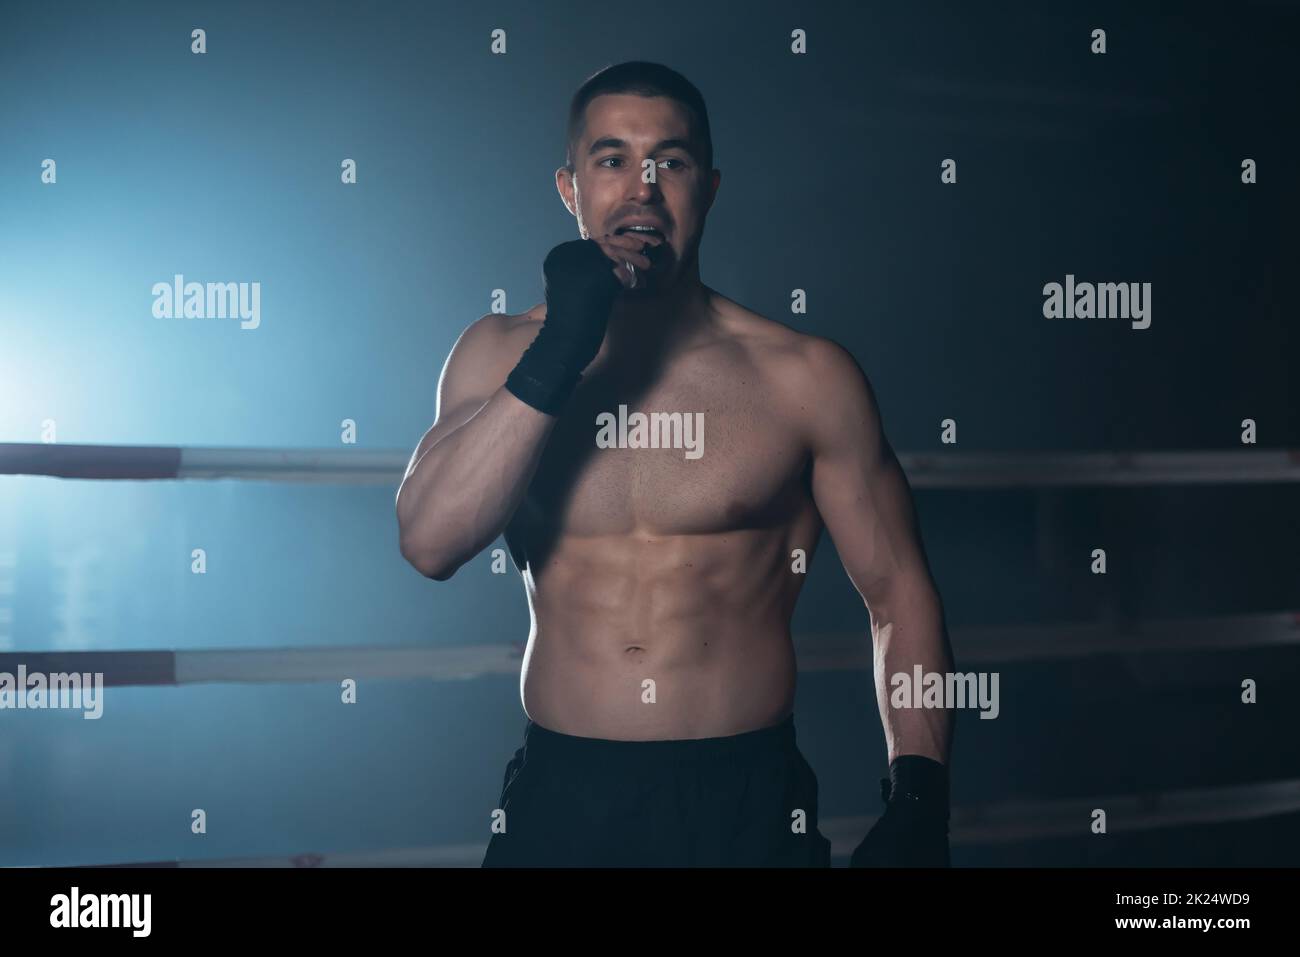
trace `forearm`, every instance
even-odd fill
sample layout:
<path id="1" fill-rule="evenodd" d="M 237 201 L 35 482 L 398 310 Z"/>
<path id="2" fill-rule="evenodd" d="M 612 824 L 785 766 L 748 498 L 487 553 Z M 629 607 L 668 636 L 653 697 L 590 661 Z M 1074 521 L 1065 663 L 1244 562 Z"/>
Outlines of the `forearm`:
<path id="1" fill-rule="evenodd" d="M 947 765 L 950 753 L 953 715 L 949 708 L 922 708 L 919 696 L 922 689 L 914 686 L 913 680 L 918 664 L 923 675 L 936 674 L 946 677 L 954 667 L 939 596 L 926 576 L 917 575 L 916 580 L 881 589 L 870 598 L 868 604 L 872 618 L 874 673 L 878 704 L 885 733 L 890 761 L 902 754 L 921 755 Z M 913 692 L 910 707 L 894 707 L 895 675 L 904 675 Z"/>
<path id="2" fill-rule="evenodd" d="M 534 475 L 546 443 L 557 420 L 519 401 L 502 387 L 470 419 L 425 450 L 408 471 L 396 498 L 402 555 L 425 575 L 445 579 L 499 536 L 512 517 Z"/>

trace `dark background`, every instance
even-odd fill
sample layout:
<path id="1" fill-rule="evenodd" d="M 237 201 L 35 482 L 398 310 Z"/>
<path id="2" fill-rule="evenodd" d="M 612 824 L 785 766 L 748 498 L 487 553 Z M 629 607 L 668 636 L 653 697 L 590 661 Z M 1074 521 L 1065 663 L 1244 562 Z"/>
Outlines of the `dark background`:
<path id="1" fill-rule="evenodd" d="M 513 313 L 541 299 L 540 260 L 577 230 L 553 189 L 569 96 L 587 76 L 609 63 L 648 58 L 682 71 L 706 96 L 723 183 L 701 251 L 702 280 L 748 308 L 849 347 L 873 382 L 891 443 L 901 452 L 1241 450 L 1241 420 L 1258 422 L 1259 449 L 1300 449 L 1296 364 L 1296 4 L 693 4 L 0 4 L 0 441 L 35 442 L 49 419 L 63 442 L 339 448 L 339 421 L 355 420 L 361 448 L 412 448 L 433 419 L 436 378 L 454 338 L 504 289 Z M 115 689 L 98 723 L 63 712 L 0 712 L 0 865 L 271 856 L 481 843 L 523 721 L 515 678 L 364 684 L 358 707 L 340 710 L 333 684 Z M 486 554 L 445 585 L 421 579 L 398 555 L 391 488 L 215 483 L 96 483 L 0 478 L 0 651 L 438 645 L 523 641 L 529 620 L 517 577 L 491 575 Z M 1300 766 L 1293 693 L 1300 666 L 1293 634 L 1270 648 L 1227 634 L 1224 648 L 984 663 L 1002 674 L 1000 719 L 961 715 L 953 764 L 954 801 L 976 838 L 954 840 L 954 864 L 1295 864 L 1300 854 Z M 1291 484 L 917 492 L 922 529 L 962 665 L 962 628 L 1032 623 L 1109 622 L 1286 612 L 1300 608 L 1300 492 Z M 874 815 L 885 746 L 866 673 L 805 673 L 796 706 L 800 744 L 819 775 L 824 819 Z M 196 281 L 261 281 L 262 327 L 153 319 L 150 286 L 179 272 Z M 1153 322 L 1044 320 L 1042 286 L 1069 273 L 1084 282 L 1152 282 Z M 1269 814 L 1243 812 L 1234 791 L 1201 793 L 1222 818 L 1148 828 L 1113 813 L 1108 836 L 1089 834 L 1088 811 L 1126 801 L 1168 809 L 1170 792 L 1272 783 L 1280 789 Z M 825 541 L 795 616 L 795 632 L 868 632 L 868 615 Z M 1063 808 L 1078 825 L 1055 837 L 984 841 L 978 823 L 1017 810 L 1030 822 Z M 209 810 L 209 834 L 189 834 L 192 807 Z M 1093 547 L 1108 549 L 1109 574 L 1088 572 Z M 1260 704 L 1240 704 L 1242 679 L 1260 682 Z M 808 290 L 809 314 L 789 314 L 793 288 Z M 958 421 L 958 446 L 940 445 L 942 419 Z M 194 547 L 208 550 L 208 575 L 189 574 Z M 339 184 L 342 158 L 358 161 L 358 184 Z M 208 54 L 190 54 L 192 28 L 207 29 Z M 40 184 L 44 158 L 58 160 L 58 185 Z M 943 159 L 958 160 L 958 184 L 939 183 Z M 792 29 L 808 31 L 808 54 L 789 52 Z M 1243 158 L 1258 162 L 1258 184 L 1240 183 Z M 1094 27 L 1107 30 L 1107 54 L 1089 52 Z M 495 28 L 507 30 L 507 55 L 488 51 Z"/>

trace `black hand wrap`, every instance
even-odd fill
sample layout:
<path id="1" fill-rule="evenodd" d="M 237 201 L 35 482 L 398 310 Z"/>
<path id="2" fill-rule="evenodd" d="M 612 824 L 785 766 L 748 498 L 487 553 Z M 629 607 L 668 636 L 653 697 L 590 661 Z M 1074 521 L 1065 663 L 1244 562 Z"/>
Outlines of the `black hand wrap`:
<path id="1" fill-rule="evenodd" d="M 557 415 L 578 384 L 582 372 L 596 355 L 604 338 L 611 306 L 622 285 L 613 273 L 614 265 L 598 244 L 591 240 L 576 240 L 560 244 L 550 251 L 543 264 L 547 309 L 547 316 L 535 338 L 507 379 L 505 387 L 521 401 L 547 414 Z"/>
<path id="2" fill-rule="evenodd" d="M 950 867 L 948 832 L 949 810 L 949 782 L 945 766 L 931 759 L 917 755 L 901 755 L 890 764 L 890 779 L 881 779 L 882 798 L 886 803 L 885 812 L 853 853 L 850 862 L 852 867 Z"/>

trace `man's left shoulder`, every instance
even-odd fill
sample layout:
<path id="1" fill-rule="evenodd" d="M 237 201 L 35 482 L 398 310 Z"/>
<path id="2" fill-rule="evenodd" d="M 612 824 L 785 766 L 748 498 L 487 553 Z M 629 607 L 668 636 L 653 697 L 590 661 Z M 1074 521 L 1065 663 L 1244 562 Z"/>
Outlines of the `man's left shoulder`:
<path id="1" fill-rule="evenodd" d="M 795 329 L 747 310 L 736 314 L 733 328 L 738 339 L 744 342 L 750 368 L 757 371 L 763 383 L 762 392 L 767 397 L 769 414 L 788 425 L 812 449 L 843 446 L 850 436 L 864 438 L 879 432 L 879 418 L 874 393 L 860 364 L 849 350 L 832 339 Z"/>
<path id="2" fill-rule="evenodd" d="M 835 393 L 847 391 L 853 392 L 866 385 L 866 375 L 857 360 L 849 350 L 830 338 L 791 330 L 798 338 L 797 347 L 799 371 L 810 388 L 818 387 L 823 390 Z"/>
<path id="3" fill-rule="evenodd" d="M 852 388 L 856 382 L 865 380 L 865 375 L 856 360 L 848 350 L 832 339 L 799 330 L 728 301 L 727 326 L 737 341 L 742 343 L 754 363 L 776 383 L 796 389 L 834 389 Z"/>
<path id="4" fill-rule="evenodd" d="M 809 405 L 822 407 L 870 399 L 870 388 L 863 370 L 851 352 L 832 339 L 795 329 L 771 320 L 765 320 L 762 334 L 754 337 L 758 343 L 752 351 L 755 363 L 762 368 L 770 385 L 795 401 L 806 400 Z"/>

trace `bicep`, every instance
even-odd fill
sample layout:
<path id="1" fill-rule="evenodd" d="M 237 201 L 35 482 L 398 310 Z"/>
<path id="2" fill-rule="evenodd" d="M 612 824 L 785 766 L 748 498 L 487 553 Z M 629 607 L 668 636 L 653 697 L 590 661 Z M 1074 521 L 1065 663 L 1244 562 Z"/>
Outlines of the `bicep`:
<path id="1" fill-rule="evenodd" d="M 488 315 L 474 322 L 461 334 L 444 363 L 438 382 L 434 423 L 421 438 L 407 466 L 406 475 L 410 474 L 423 455 L 439 441 L 471 420 L 504 382 L 505 374 L 501 374 L 499 383 L 494 376 L 495 367 L 500 361 L 494 324 L 500 317 Z"/>
<path id="2" fill-rule="evenodd" d="M 822 367 L 813 379 L 824 393 L 811 407 L 822 410 L 813 428 L 812 483 L 813 498 L 851 581 L 866 601 L 901 583 L 929 582 L 929 576 L 907 478 L 885 436 L 875 398 L 867 379 L 851 355 L 835 345 L 833 353 L 823 347 Z"/>

